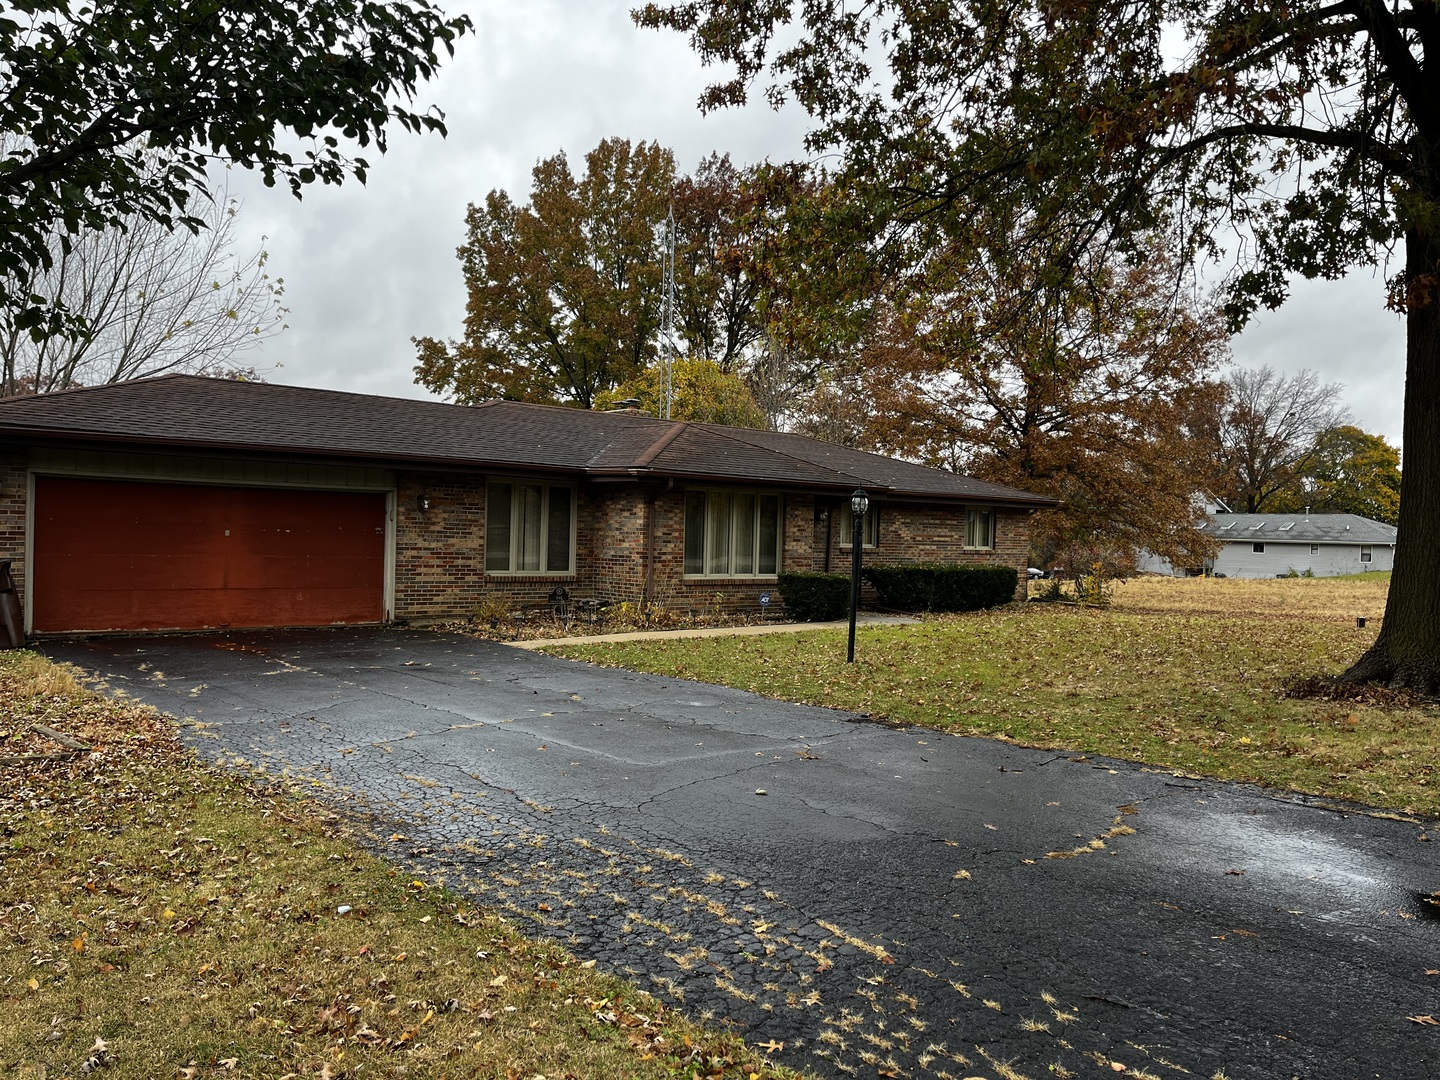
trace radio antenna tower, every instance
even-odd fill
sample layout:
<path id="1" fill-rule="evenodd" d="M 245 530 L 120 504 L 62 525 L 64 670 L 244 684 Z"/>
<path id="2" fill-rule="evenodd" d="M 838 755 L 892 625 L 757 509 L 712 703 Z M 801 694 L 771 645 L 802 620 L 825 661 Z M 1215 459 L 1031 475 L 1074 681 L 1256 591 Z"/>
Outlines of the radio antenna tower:
<path id="1" fill-rule="evenodd" d="M 675 280 L 675 260 L 676 230 L 672 204 L 668 212 L 662 249 L 662 293 L 660 362 L 661 368 L 661 417 L 667 420 L 671 419 L 673 391 L 673 362 L 677 355 L 674 336 Z"/>

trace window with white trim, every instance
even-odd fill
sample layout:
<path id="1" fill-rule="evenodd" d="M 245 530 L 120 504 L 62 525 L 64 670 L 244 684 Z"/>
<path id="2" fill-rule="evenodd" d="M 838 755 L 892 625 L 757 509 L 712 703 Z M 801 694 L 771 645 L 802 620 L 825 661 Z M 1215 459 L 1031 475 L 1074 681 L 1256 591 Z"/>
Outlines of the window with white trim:
<path id="1" fill-rule="evenodd" d="M 498 480 L 487 483 L 485 531 L 485 571 L 491 574 L 567 575 L 575 572 L 575 490 L 571 485 Z"/>
<path id="2" fill-rule="evenodd" d="M 777 574 L 780 562 L 781 528 L 779 495 L 750 491 L 689 489 L 685 499 L 684 574 L 688 577 L 772 577 Z"/>
<path id="3" fill-rule="evenodd" d="M 994 545 L 994 514 L 991 509 L 971 507 L 966 512 L 964 547 L 968 549 L 992 549 Z"/>
<path id="4" fill-rule="evenodd" d="M 1319 544 L 1310 544 L 1310 554 L 1314 556 L 1319 554 Z"/>
<path id="5" fill-rule="evenodd" d="M 1373 548 L 1369 545 L 1362 545 L 1360 548 L 1360 561 L 1363 563 L 1368 563 L 1373 561 Z"/>
<path id="6" fill-rule="evenodd" d="M 862 521 L 862 548 L 873 548 L 878 546 L 879 526 L 879 509 L 872 501 Z M 849 550 L 853 545 L 853 511 L 848 501 L 841 505 L 838 528 L 839 546 Z"/>

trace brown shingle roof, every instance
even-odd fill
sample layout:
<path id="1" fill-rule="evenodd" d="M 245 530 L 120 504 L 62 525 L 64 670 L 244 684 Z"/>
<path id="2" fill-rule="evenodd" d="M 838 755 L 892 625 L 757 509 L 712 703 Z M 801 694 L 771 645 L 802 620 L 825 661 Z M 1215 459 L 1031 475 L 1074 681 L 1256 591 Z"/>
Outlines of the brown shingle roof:
<path id="1" fill-rule="evenodd" d="M 70 441 L 311 454 L 401 464 L 544 469 L 589 476 L 655 476 L 776 485 L 842 491 L 863 486 L 873 494 L 979 500 L 1033 506 L 1052 505 L 1047 498 L 792 434 L 661 420 L 646 416 L 497 401 L 471 406 L 181 375 L 169 376 L 0 402 L 0 437 L 12 441 Z"/>

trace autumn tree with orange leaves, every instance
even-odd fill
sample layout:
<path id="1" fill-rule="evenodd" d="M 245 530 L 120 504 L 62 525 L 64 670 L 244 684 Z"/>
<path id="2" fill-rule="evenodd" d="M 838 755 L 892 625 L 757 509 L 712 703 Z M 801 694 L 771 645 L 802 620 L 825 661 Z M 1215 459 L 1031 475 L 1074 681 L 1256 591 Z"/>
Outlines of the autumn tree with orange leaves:
<path id="1" fill-rule="evenodd" d="M 1219 393 L 1208 377 L 1227 355 L 1224 321 L 1214 308 L 1176 291 L 1174 266 L 1162 256 L 1131 266 L 1093 256 L 1082 272 L 1061 282 L 1047 282 L 1027 264 L 975 253 L 957 268 L 941 258 L 929 281 L 879 318 L 857 366 L 859 396 L 871 403 L 860 440 L 873 448 L 1060 499 L 1060 507 L 1039 513 L 1032 519 L 1032 555 L 1044 565 L 1084 562 L 1093 550 L 1124 565 L 1142 548 L 1184 565 L 1202 563 L 1214 543 L 1199 528 L 1194 500 L 1206 450 L 1186 425 L 1200 401 Z"/>

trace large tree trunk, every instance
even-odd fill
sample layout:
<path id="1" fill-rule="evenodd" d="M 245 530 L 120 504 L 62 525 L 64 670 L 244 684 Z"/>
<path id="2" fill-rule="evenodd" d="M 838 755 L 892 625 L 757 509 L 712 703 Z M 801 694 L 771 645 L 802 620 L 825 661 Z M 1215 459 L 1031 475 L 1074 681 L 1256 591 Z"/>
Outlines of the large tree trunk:
<path id="1" fill-rule="evenodd" d="M 1403 428 L 1403 467 L 1400 510 L 1394 568 L 1383 624 L 1374 644 L 1343 677 L 1346 682 L 1382 682 L 1396 688 L 1407 688 L 1440 695 L 1440 233 L 1431 225 L 1408 232 L 1406 251 L 1407 303 L 1407 354 Z"/>

